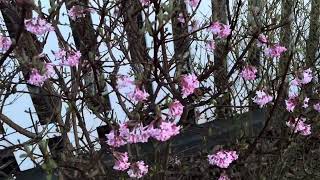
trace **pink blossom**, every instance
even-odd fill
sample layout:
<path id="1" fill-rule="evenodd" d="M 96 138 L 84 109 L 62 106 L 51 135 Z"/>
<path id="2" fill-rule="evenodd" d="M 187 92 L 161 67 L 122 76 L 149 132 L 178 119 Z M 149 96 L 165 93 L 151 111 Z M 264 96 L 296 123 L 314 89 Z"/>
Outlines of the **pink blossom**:
<path id="1" fill-rule="evenodd" d="M 253 103 L 254 102 L 260 106 L 261 109 L 264 105 L 265 105 L 273 100 L 273 97 L 268 94 L 265 92 L 261 90 L 257 90 L 259 91 L 256 91 L 256 95 L 253 99 Z"/>
<path id="2" fill-rule="evenodd" d="M 149 95 L 145 90 L 142 90 L 137 87 L 136 87 L 134 91 L 129 93 L 129 98 L 134 101 L 139 102 L 146 100 L 148 100 L 146 99 L 150 96 Z"/>
<path id="3" fill-rule="evenodd" d="M 296 106 L 299 102 L 299 100 L 297 96 L 298 95 L 290 95 L 288 100 L 285 100 L 286 105 L 286 109 L 290 112 L 293 112 Z"/>
<path id="4" fill-rule="evenodd" d="M 210 155 L 208 155 L 209 164 L 219 166 L 217 167 L 224 168 L 228 168 L 230 164 L 234 161 L 238 159 L 238 155 L 236 151 L 229 151 L 221 150 L 214 154 Z"/>
<path id="5" fill-rule="evenodd" d="M 218 33 L 218 37 L 222 38 L 223 39 L 228 37 L 231 33 L 230 25 L 224 25 L 223 23 L 222 28 L 219 34 Z"/>
<path id="6" fill-rule="evenodd" d="M 62 49 L 60 49 L 60 50 L 54 53 L 54 54 L 56 58 L 56 59 L 60 59 L 61 61 L 60 65 L 64 65 L 72 67 L 76 67 L 79 63 L 81 56 L 81 55 L 80 51 L 70 51 L 68 52 Z"/>
<path id="7" fill-rule="evenodd" d="M 109 133 L 106 135 L 107 139 L 107 144 L 110 146 L 115 147 L 119 147 L 124 145 L 128 143 L 123 138 L 117 134 L 117 131 L 113 130 L 111 130 L 110 133 Z"/>
<path id="8" fill-rule="evenodd" d="M 183 114 L 183 110 L 184 106 L 179 102 L 181 101 L 176 100 L 170 104 L 169 107 L 169 113 L 172 117 L 176 117 L 181 116 L 182 112 Z"/>
<path id="9" fill-rule="evenodd" d="M 3 51 L 7 51 L 10 47 L 12 43 L 10 39 L 11 38 L 5 37 L 0 35 L 0 49 Z"/>
<path id="10" fill-rule="evenodd" d="M 185 23 L 185 19 L 183 13 L 179 13 L 177 20 L 181 23 Z"/>
<path id="11" fill-rule="evenodd" d="M 148 142 L 148 140 L 150 136 L 149 131 L 148 132 L 147 127 L 143 127 L 141 123 L 140 125 L 134 128 L 133 129 L 129 134 L 128 141 L 128 143 L 144 143 Z"/>
<path id="12" fill-rule="evenodd" d="M 206 48 L 208 51 L 212 51 L 215 50 L 215 41 L 213 40 L 209 40 L 211 41 L 207 41 L 206 44 Z"/>
<path id="13" fill-rule="evenodd" d="M 41 75 L 37 69 L 32 69 L 32 70 L 29 80 L 27 82 L 30 84 L 37 86 L 42 86 L 44 82 L 47 78 L 45 76 Z"/>
<path id="14" fill-rule="evenodd" d="M 117 83 L 117 87 L 118 89 L 126 87 L 133 85 L 134 85 L 134 80 L 133 80 L 129 77 L 125 75 L 118 75 Z"/>
<path id="15" fill-rule="evenodd" d="M 46 63 L 45 66 L 45 71 L 46 69 L 45 76 L 46 78 L 50 78 L 54 76 L 55 74 L 54 66 L 56 66 L 52 63 Z"/>
<path id="16" fill-rule="evenodd" d="M 146 164 L 142 161 L 138 161 L 135 163 L 131 164 L 130 168 L 127 172 L 129 176 L 129 177 L 134 178 L 138 178 L 138 179 L 143 177 L 144 176 L 148 173 L 148 165 L 144 165 Z"/>
<path id="17" fill-rule="evenodd" d="M 313 107 L 317 112 L 320 112 L 320 103 L 316 103 L 318 104 L 314 104 Z"/>
<path id="18" fill-rule="evenodd" d="M 241 71 L 240 76 L 246 80 L 254 80 L 256 77 L 257 70 L 256 67 L 252 66 L 247 66 Z"/>
<path id="19" fill-rule="evenodd" d="M 306 136 L 311 134 L 311 125 L 305 123 L 306 119 L 304 118 L 295 118 L 294 120 L 292 119 L 286 122 L 286 125 L 294 131 L 294 133 L 299 133 L 301 135 Z"/>
<path id="20" fill-rule="evenodd" d="M 280 55 L 286 51 L 288 50 L 285 47 L 281 46 L 278 44 L 277 44 L 269 48 L 266 48 L 265 50 L 265 54 L 267 57 L 271 57 L 276 58 L 282 56 Z"/>
<path id="21" fill-rule="evenodd" d="M 54 29 L 50 23 L 46 22 L 47 21 L 39 17 L 37 17 L 35 18 L 29 19 L 24 21 L 26 29 L 26 30 L 36 35 L 42 35 L 46 33 L 46 32 L 53 31 Z"/>
<path id="22" fill-rule="evenodd" d="M 309 68 L 305 70 L 300 74 L 293 80 L 291 82 L 292 85 L 299 86 L 307 84 L 311 82 L 313 78 L 312 72 L 313 71 Z"/>
<path id="23" fill-rule="evenodd" d="M 187 96 L 193 93 L 195 89 L 199 87 L 199 81 L 197 80 L 197 76 L 194 74 L 189 74 L 187 75 L 182 75 L 181 78 L 180 84 L 182 88 L 182 95 L 186 97 Z"/>
<path id="24" fill-rule="evenodd" d="M 257 40 L 258 47 L 261 47 L 266 45 L 268 41 L 267 37 L 265 35 L 261 34 L 258 36 L 258 42 Z"/>
<path id="25" fill-rule="evenodd" d="M 194 8 L 198 6 L 199 2 L 199 0 L 186 0 L 186 4 L 188 4 L 192 7 Z"/>
<path id="26" fill-rule="evenodd" d="M 76 5 L 72 7 L 68 12 L 69 17 L 74 21 L 76 21 L 77 18 L 81 18 L 85 17 L 86 13 L 90 13 L 95 11 L 94 10 L 90 8 L 85 8 L 78 5 Z"/>
<path id="27" fill-rule="evenodd" d="M 154 138 L 159 141 L 166 141 L 170 139 L 171 137 L 175 136 L 180 133 L 180 126 L 176 126 L 176 124 L 170 122 L 166 122 L 162 121 L 160 127 L 161 128 L 154 128 L 152 127 L 148 129 L 150 136 Z"/>
<path id="28" fill-rule="evenodd" d="M 221 174 L 218 180 L 230 180 L 230 178 L 225 174 Z"/>
<path id="29" fill-rule="evenodd" d="M 219 34 L 222 28 L 220 22 L 214 22 L 214 24 L 213 22 L 209 28 L 209 32 L 210 31 L 215 35 Z"/>
<path id="30" fill-rule="evenodd" d="M 301 107 L 306 108 L 310 105 L 308 105 L 310 98 L 306 97 L 303 102 L 303 106 Z"/>
<path id="31" fill-rule="evenodd" d="M 228 37 L 231 33 L 230 25 L 226 25 L 219 22 L 214 22 L 209 28 L 209 32 L 210 30 L 213 34 L 218 36 L 218 37 L 223 39 Z"/>
<path id="32" fill-rule="evenodd" d="M 151 2 L 150 0 L 140 0 L 141 4 L 144 6 L 149 6 Z"/>
<path id="33" fill-rule="evenodd" d="M 120 171 L 124 171 L 128 169 L 130 167 L 130 163 L 127 161 L 129 160 L 127 152 L 123 153 L 117 152 L 114 153 L 116 159 L 115 164 L 113 167 L 113 169 Z"/>

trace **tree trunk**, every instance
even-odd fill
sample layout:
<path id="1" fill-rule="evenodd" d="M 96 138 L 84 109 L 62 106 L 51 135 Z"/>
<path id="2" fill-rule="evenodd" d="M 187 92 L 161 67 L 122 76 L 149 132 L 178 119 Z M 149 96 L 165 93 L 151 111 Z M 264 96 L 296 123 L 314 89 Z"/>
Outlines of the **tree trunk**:
<path id="1" fill-rule="evenodd" d="M 225 43 L 223 42 L 218 42 L 215 49 L 214 56 L 214 62 L 216 66 L 220 68 L 214 73 L 214 81 L 218 91 L 220 92 L 224 90 L 228 83 L 226 79 L 228 73 L 227 66 L 227 56 L 228 52 L 225 49 Z M 213 0 L 211 1 L 212 5 L 212 16 L 213 22 L 218 21 L 222 23 L 227 23 L 227 1 L 225 0 Z M 231 104 L 230 92 L 226 92 L 221 96 L 216 99 L 216 103 L 217 107 L 215 112 L 216 114 L 216 119 L 223 119 L 230 115 L 230 108 L 226 108 L 225 106 L 230 106 Z"/>
<path id="2" fill-rule="evenodd" d="M 320 34 L 320 1 L 318 0 L 312 0 L 311 3 L 310 21 L 310 25 L 309 34 L 306 44 L 306 68 L 311 68 L 315 74 L 316 69 L 315 66 L 318 59 L 317 54 L 319 48 Z M 307 94 L 308 97 L 312 97 L 314 85 L 313 81 L 306 86 L 305 90 Z"/>

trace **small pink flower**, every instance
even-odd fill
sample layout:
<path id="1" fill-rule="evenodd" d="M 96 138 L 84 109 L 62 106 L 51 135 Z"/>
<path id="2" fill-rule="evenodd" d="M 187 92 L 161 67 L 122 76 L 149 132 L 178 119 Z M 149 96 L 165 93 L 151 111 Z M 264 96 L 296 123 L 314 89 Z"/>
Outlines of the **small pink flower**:
<path id="1" fill-rule="evenodd" d="M 196 8 L 198 5 L 199 4 L 199 0 L 186 0 L 186 4 L 189 4 L 191 7 Z"/>
<path id="2" fill-rule="evenodd" d="M 213 34 L 218 36 L 219 38 L 224 39 L 228 37 L 231 33 L 230 25 L 226 25 L 219 22 L 214 22 L 209 28 L 209 32 L 210 30 Z"/>
<path id="3" fill-rule="evenodd" d="M 253 103 L 254 102 L 260 106 L 261 109 L 264 105 L 265 105 L 272 101 L 273 99 L 274 98 L 265 92 L 261 90 L 257 90 L 259 91 L 256 91 L 256 95 L 253 99 Z"/>
<path id="4" fill-rule="evenodd" d="M 136 127 L 129 133 L 128 142 L 129 143 L 144 143 L 148 142 L 148 140 L 150 136 L 149 131 L 148 132 L 147 127 L 143 127 L 143 126 L 141 123 L 140 125 Z"/>
<path id="5" fill-rule="evenodd" d="M 124 145 L 128 143 L 123 138 L 117 134 L 117 131 L 111 130 L 110 133 L 109 133 L 106 135 L 107 139 L 107 144 L 110 146 L 115 147 L 119 147 Z"/>
<path id="6" fill-rule="evenodd" d="M 124 171 L 128 169 L 130 167 L 130 163 L 127 161 L 129 160 L 127 152 L 124 153 L 116 152 L 115 151 L 114 155 L 116 159 L 115 164 L 113 167 L 113 169 L 120 171 Z"/>
<path id="7" fill-rule="evenodd" d="M 143 7 L 144 6 L 149 6 L 151 2 L 150 0 L 140 0 L 140 1 Z"/>
<path id="8" fill-rule="evenodd" d="M 53 31 L 54 29 L 50 23 L 46 22 L 47 21 L 39 17 L 37 17 L 35 18 L 29 19 L 24 21 L 26 29 L 26 30 L 36 35 L 42 35 L 50 31 Z"/>
<path id="9" fill-rule="evenodd" d="M 294 131 L 294 133 L 299 133 L 301 135 L 306 136 L 311 134 L 311 125 L 309 124 L 305 124 L 306 119 L 304 118 L 295 118 L 294 120 L 292 119 L 286 122 L 286 125 Z"/>
<path id="10" fill-rule="evenodd" d="M 11 38 L 5 37 L 0 35 L 0 49 L 3 51 L 7 51 L 10 47 L 12 43 L 10 39 Z"/>
<path id="11" fill-rule="evenodd" d="M 147 100 L 147 99 L 149 96 L 149 94 L 144 90 L 139 89 L 137 86 L 134 91 L 130 93 L 129 94 L 129 98 L 134 101 L 139 102 L 146 100 Z"/>
<path id="12" fill-rule="evenodd" d="M 230 180 L 230 178 L 225 174 L 221 174 L 218 180 Z"/>
<path id="13" fill-rule="evenodd" d="M 181 23 L 185 23 L 185 19 L 183 13 L 179 13 L 177 20 Z"/>
<path id="14" fill-rule="evenodd" d="M 184 112 L 183 111 L 184 106 L 177 100 L 176 100 L 170 104 L 169 107 L 169 113 L 172 117 L 176 118 L 174 117 L 182 116 L 180 115 Z"/>
<path id="15" fill-rule="evenodd" d="M 292 85 L 299 86 L 307 84 L 311 82 L 313 78 L 312 72 L 313 71 L 309 68 L 305 70 L 300 74 L 293 80 L 291 82 Z"/>
<path id="16" fill-rule="evenodd" d="M 129 77 L 125 75 L 119 75 L 117 81 L 117 87 L 118 89 L 126 87 L 133 85 L 134 85 L 134 80 L 133 80 Z"/>
<path id="17" fill-rule="evenodd" d="M 262 34 L 261 33 L 258 37 L 258 39 L 257 43 L 258 47 L 260 47 L 265 46 L 268 42 L 268 40 L 266 36 Z"/>
<path id="18" fill-rule="evenodd" d="M 148 173 L 148 165 L 144 165 L 146 164 L 142 161 L 138 161 L 135 163 L 131 164 L 130 168 L 127 172 L 129 176 L 129 177 L 134 178 L 138 178 L 138 179 L 143 177 L 144 176 Z"/>
<path id="19" fill-rule="evenodd" d="M 62 60 L 61 61 L 61 63 L 59 64 L 72 67 L 76 67 L 79 63 L 80 61 L 81 55 L 80 51 L 70 51 L 68 52 L 64 50 L 60 49 L 60 50 L 54 53 L 56 59 Z"/>
<path id="20" fill-rule="evenodd" d="M 69 17 L 74 21 L 76 21 L 77 18 L 81 18 L 85 17 L 86 13 L 90 13 L 95 11 L 94 10 L 90 8 L 85 8 L 78 5 L 76 5 L 72 7 L 68 12 Z"/>
<path id="21" fill-rule="evenodd" d="M 291 95 L 288 100 L 285 100 L 286 105 L 286 109 L 290 112 L 293 112 L 296 106 L 297 104 L 298 106 L 299 100 L 297 96 L 298 95 Z"/>
<path id="22" fill-rule="evenodd" d="M 222 38 L 223 39 L 228 37 L 231 33 L 230 25 L 224 25 L 223 23 L 222 28 L 219 34 L 218 33 L 218 37 Z"/>
<path id="23" fill-rule="evenodd" d="M 303 102 L 303 106 L 301 107 L 305 108 L 309 107 L 308 103 L 309 103 L 310 98 L 306 97 Z"/>
<path id="24" fill-rule="evenodd" d="M 163 141 L 163 142 L 168 140 L 172 137 L 175 136 L 180 133 L 180 126 L 176 126 L 176 124 L 170 122 L 166 122 L 162 121 L 160 128 L 154 128 L 152 127 L 148 129 L 150 136 L 154 138 L 159 141 Z"/>
<path id="25" fill-rule="evenodd" d="M 316 103 L 318 104 L 314 104 L 313 107 L 317 112 L 320 112 L 320 103 Z"/>
<path id="26" fill-rule="evenodd" d="M 219 34 L 222 28 L 220 22 L 214 22 L 214 24 L 213 22 L 209 28 L 209 32 L 210 31 L 215 35 Z"/>
<path id="27" fill-rule="evenodd" d="M 55 74 L 54 66 L 56 66 L 52 63 L 46 63 L 45 66 L 45 71 L 46 69 L 45 76 L 47 78 L 52 78 Z"/>
<path id="28" fill-rule="evenodd" d="M 215 50 L 215 41 L 213 40 L 209 40 L 211 41 L 207 41 L 206 44 L 206 48 L 208 51 L 212 51 Z"/>
<path id="29" fill-rule="evenodd" d="M 199 81 L 197 80 L 197 76 L 194 74 L 191 74 L 187 75 L 182 75 L 181 78 L 180 84 L 182 88 L 182 95 L 185 97 L 193 93 L 195 89 L 199 87 Z"/>
<path id="30" fill-rule="evenodd" d="M 37 86 L 42 86 L 44 82 L 47 78 L 45 76 L 41 75 L 37 69 L 32 69 L 32 70 L 29 80 L 27 82 L 30 84 Z"/>
<path id="31" fill-rule="evenodd" d="M 285 47 L 281 46 L 278 44 L 277 44 L 269 48 L 266 48 L 265 51 L 265 55 L 268 57 L 276 58 L 282 56 L 280 55 L 286 51 L 288 50 Z"/>
<path id="32" fill-rule="evenodd" d="M 254 80 L 256 77 L 257 69 L 253 66 L 247 66 L 241 71 L 240 76 L 246 80 Z"/>
<path id="33" fill-rule="evenodd" d="M 217 167 L 224 168 L 228 168 L 230 164 L 234 161 L 238 159 L 238 155 L 236 151 L 229 151 L 221 150 L 214 154 L 210 155 L 208 155 L 209 164 L 219 166 Z"/>

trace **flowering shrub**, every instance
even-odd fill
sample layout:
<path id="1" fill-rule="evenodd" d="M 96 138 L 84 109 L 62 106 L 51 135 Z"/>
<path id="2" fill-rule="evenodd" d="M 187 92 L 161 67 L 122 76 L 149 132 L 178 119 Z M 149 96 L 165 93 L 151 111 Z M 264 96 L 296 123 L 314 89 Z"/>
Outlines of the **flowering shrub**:
<path id="1" fill-rule="evenodd" d="M 260 4 L 239 0 L 227 2 L 218 0 L 206 1 L 195 0 L 171 1 L 132 0 L 128 1 L 60 1 L 41 4 L 43 1 L 17 0 L 13 1 L 0 1 L 2 35 L 0 35 L 0 100 L 1 104 L 0 121 L 0 131 L 4 144 L 9 144 L 21 152 L 49 174 L 56 172 L 65 179 L 107 179 L 113 177 L 117 179 L 139 178 L 150 179 L 217 179 L 221 180 L 240 179 L 304 179 L 319 176 L 318 138 L 320 105 L 319 92 L 319 47 L 320 37 L 318 32 L 320 11 L 315 0 L 309 2 L 277 1 L 266 1 Z M 9 114 L 22 109 L 21 114 L 24 123 L 12 120 L 16 114 Z M 16 103 L 19 99 L 31 99 L 26 96 L 32 97 L 30 103 Z M 15 134 L 23 135 L 22 140 L 11 136 Z M 33 147 L 39 147 L 41 153 L 34 153 Z M 59 143 L 50 141 L 60 138 Z M 19 139 L 15 142 L 9 142 L 13 139 Z M 11 109 L 14 104 L 20 105 Z"/>

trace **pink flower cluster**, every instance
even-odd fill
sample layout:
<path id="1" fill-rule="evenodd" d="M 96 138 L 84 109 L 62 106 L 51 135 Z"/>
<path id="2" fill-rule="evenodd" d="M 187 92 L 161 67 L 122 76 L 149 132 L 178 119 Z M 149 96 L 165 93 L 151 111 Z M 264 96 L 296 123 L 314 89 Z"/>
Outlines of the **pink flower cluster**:
<path id="1" fill-rule="evenodd" d="M 312 72 L 313 71 L 309 68 L 305 70 L 296 77 L 295 78 L 295 79 L 291 81 L 291 84 L 295 86 L 301 86 L 307 84 L 311 82 L 313 78 Z"/>
<path id="2" fill-rule="evenodd" d="M 72 67 L 76 67 L 79 63 L 81 56 L 81 55 L 80 51 L 70 51 L 66 52 L 68 51 L 61 49 L 60 50 L 54 53 L 56 59 L 61 60 L 61 65 L 64 65 Z"/>
<path id="3" fill-rule="evenodd" d="M 288 50 L 285 47 L 281 46 L 278 44 L 277 44 L 273 46 L 265 49 L 265 51 L 264 51 L 266 56 L 269 57 L 271 57 L 276 58 L 282 56 L 280 55 L 286 51 Z"/>
<path id="4" fill-rule="evenodd" d="M 294 133 L 299 133 L 301 135 L 306 136 L 311 134 L 311 125 L 305 123 L 306 119 L 304 118 L 295 118 L 294 120 L 292 119 L 286 122 L 286 125 L 294 131 Z"/>
<path id="5" fill-rule="evenodd" d="M 185 23 L 185 19 L 183 13 L 179 13 L 177 20 L 181 23 Z"/>
<path id="6" fill-rule="evenodd" d="M 255 74 L 258 72 L 256 68 L 257 67 L 251 66 L 247 66 L 241 71 L 240 76 L 246 80 L 253 80 L 255 79 L 257 75 Z"/>
<path id="7" fill-rule="evenodd" d="M 128 154 L 126 151 L 125 153 L 115 152 L 114 155 L 116 160 L 114 165 L 113 168 L 114 169 L 120 171 L 124 171 L 128 169 L 129 169 L 127 172 L 130 177 L 133 178 L 140 178 L 147 174 L 148 172 L 148 165 L 144 165 L 146 164 L 142 161 L 138 161 L 131 164 L 129 161 Z"/>
<path id="8" fill-rule="evenodd" d="M 183 114 L 183 110 L 184 106 L 179 102 L 181 101 L 176 100 L 172 102 L 169 106 L 169 113 L 172 117 L 177 118 L 175 117 L 181 116 L 182 112 Z"/>
<path id="9" fill-rule="evenodd" d="M 133 92 L 129 93 L 129 98 L 134 101 L 136 102 L 140 102 L 146 100 L 148 100 L 146 99 L 150 96 L 149 95 L 145 90 L 141 90 L 140 88 L 136 87 Z"/>
<path id="10" fill-rule="evenodd" d="M 224 39 L 228 37 L 231 33 L 230 25 L 226 25 L 219 22 L 214 22 L 209 28 L 208 30 L 213 33 L 213 34 L 218 36 L 219 38 Z"/>
<path id="11" fill-rule="evenodd" d="M 256 95 L 253 99 L 253 102 L 259 105 L 260 107 L 261 108 L 273 100 L 273 97 L 268 94 L 265 92 L 261 90 L 257 90 L 259 91 L 256 91 Z"/>
<path id="12" fill-rule="evenodd" d="M 129 160 L 127 152 L 124 153 L 116 152 L 115 151 L 114 155 L 116 159 L 115 164 L 113 167 L 113 169 L 120 171 L 124 171 L 128 169 L 130 167 L 130 163 L 127 161 Z"/>
<path id="13" fill-rule="evenodd" d="M 261 34 L 258 36 L 258 40 L 257 43 L 258 47 L 263 47 L 267 45 L 268 41 L 267 37 L 265 35 Z"/>
<path id="14" fill-rule="evenodd" d="M 106 135 L 107 139 L 107 144 L 113 147 L 119 147 L 128 143 L 130 144 L 137 143 L 143 143 L 148 142 L 149 138 L 151 137 L 157 140 L 162 141 L 166 141 L 172 137 L 173 136 L 178 135 L 180 130 L 180 126 L 176 126 L 176 124 L 170 122 L 166 122 L 162 121 L 159 127 L 160 128 L 154 128 L 153 125 L 143 127 L 141 124 L 135 127 L 130 131 L 126 123 L 120 124 L 119 130 L 113 130 L 109 133 Z"/>
<path id="15" fill-rule="evenodd" d="M 210 155 L 208 155 L 208 158 L 209 164 L 219 166 L 217 167 L 224 168 L 228 168 L 230 164 L 234 161 L 238 159 L 238 155 L 236 151 L 231 151 L 221 150 L 214 154 Z"/>
<path id="16" fill-rule="evenodd" d="M 37 86 L 42 86 L 45 81 L 50 78 L 54 76 L 55 72 L 53 68 L 55 66 L 51 63 L 46 63 L 45 66 L 45 72 L 46 73 L 42 74 L 36 69 L 32 69 L 30 76 L 27 82 L 30 84 Z"/>
<path id="17" fill-rule="evenodd" d="M 81 18 L 85 17 L 86 13 L 90 13 L 94 12 L 94 10 L 90 8 L 85 8 L 81 6 L 77 5 L 76 5 L 72 7 L 68 12 L 69 17 L 74 21 L 76 21 L 77 18 Z"/>
<path id="18" fill-rule="evenodd" d="M 296 106 L 297 104 L 298 106 L 299 101 L 299 97 L 298 99 L 297 95 L 290 95 L 288 100 L 285 100 L 286 108 L 289 112 L 293 112 Z"/>
<path id="19" fill-rule="evenodd" d="M 9 37 L 5 37 L 0 35 L 0 47 L 1 51 L 7 51 L 10 47 L 12 43 Z"/>
<path id="20" fill-rule="evenodd" d="M 140 1 L 143 7 L 144 6 L 149 6 L 151 2 L 150 0 L 140 0 Z"/>
<path id="21" fill-rule="evenodd" d="M 199 0 L 186 0 L 186 2 L 185 3 L 190 5 L 190 6 L 194 8 L 198 6 L 199 2 Z"/>
<path id="22" fill-rule="evenodd" d="M 131 164 L 130 168 L 127 172 L 129 176 L 129 177 L 134 178 L 138 178 L 138 179 L 143 177 L 144 176 L 148 173 L 148 165 L 144 165 L 146 164 L 142 161 L 138 161 L 136 162 L 132 164 Z"/>
<path id="23" fill-rule="evenodd" d="M 24 25 L 25 23 L 26 30 L 36 35 L 42 35 L 46 33 L 46 32 L 53 31 L 54 29 L 50 23 L 49 23 L 45 20 L 39 17 L 38 17 L 30 19 L 26 20 L 25 19 Z"/>
<path id="24" fill-rule="evenodd" d="M 135 85 L 134 80 L 133 80 L 129 77 L 125 75 L 118 75 L 117 83 L 117 87 L 116 88 L 120 90 L 120 89 L 124 88 L 128 88 L 130 91 L 126 93 L 129 99 L 135 102 L 139 102 L 147 100 L 147 99 L 149 96 L 149 95 L 143 88 L 143 90 L 137 86 Z"/>
<path id="25" fill-rule="evenodd" d="M 176 126 L 176 124 L 169 122 L 164 122 L 164 121 L 160 124 L 160 128 L 155 128 L 151 127 L 149 130 L 149 132 L 150 136 L 159 141 L 163 141 L 163 142 L 168 140 L 172 137 L 178 135 L 180 132 L 180 126 Z"/>
<path id="26" fill-rule="evenodd" d="M 182 95 L 185 97 L 193 93 L 195 89 L 199 87 L 199 82 L 196 75 L 194 74 L 189 74 L 187 75 L 182 75 L 181 78 L 180 85 L 182 88 Z"/>

